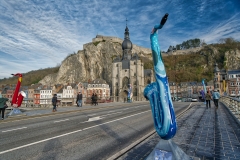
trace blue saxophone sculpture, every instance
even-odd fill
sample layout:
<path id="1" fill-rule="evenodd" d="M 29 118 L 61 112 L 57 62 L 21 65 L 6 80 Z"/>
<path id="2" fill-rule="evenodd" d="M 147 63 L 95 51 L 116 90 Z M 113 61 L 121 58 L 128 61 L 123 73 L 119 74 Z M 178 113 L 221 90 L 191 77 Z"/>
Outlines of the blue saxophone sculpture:
<path id="1" fill-rule="evenodd" d="M 130 83 L 128 86 L 128 92 L 127 101 L 130 102 L 131 102 L 132 96 L 132 87 Z"/>
<path id="2" fill-rule="evenodd" d="M 204 93 L 204 95 L 202 92 L 202 98 L 204 99 L 204 103 L 206 103 L 205 95 L 207 91 L 206 90 L 205 81 L 204 83 L 205 79 L 202 79 L 202 83 L 203 87 L 204 91 L 203 89 Z"/>
<path id="3" fill-rule="evenodd" d="M 149 100 L 150 102 L 153 118 L 156 131 L 161 138 L 165 140 L 171 139 L 176 133 L 177 129 L 177 125 L 174 110 L 170 92 L 168 81 L 164 65 L 161 54 L 160 47 L 158 41 L 158 37 L 157 30 L 162 28 L 166 21 L 167 21 L 168 15 L 169 14 L 165 14 L 160 23 L 160 24 L 154 26 L 154 27 L 150 35 L 152 54 L 154 66 L 155 76 L 156 82 L 154 82 L 148 85 L 144 90 L 144 94 L 145 98 Z"/>

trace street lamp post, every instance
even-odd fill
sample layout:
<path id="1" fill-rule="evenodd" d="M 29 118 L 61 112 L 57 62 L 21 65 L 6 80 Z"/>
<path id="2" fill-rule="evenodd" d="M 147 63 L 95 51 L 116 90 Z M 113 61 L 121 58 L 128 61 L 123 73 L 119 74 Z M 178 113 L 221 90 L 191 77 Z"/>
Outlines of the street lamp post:
<path id="1" fill-rule="evenodd" d="M 176 95 L 175 100 L 178 100 L 178 86 L 177 82 L 176 69 L 176 62 L 177 56 L 175 54 L 175 63 L 174 67 L 175 71 L 175 83 L 176 89 L 176 93 L 177 97 Z"/>

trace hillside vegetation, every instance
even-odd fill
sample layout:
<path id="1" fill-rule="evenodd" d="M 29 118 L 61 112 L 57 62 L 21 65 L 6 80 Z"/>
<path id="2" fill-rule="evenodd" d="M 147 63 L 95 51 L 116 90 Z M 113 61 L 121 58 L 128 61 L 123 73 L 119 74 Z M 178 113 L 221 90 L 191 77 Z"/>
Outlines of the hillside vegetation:
<path id="1" fill-rule="evenodd" d="M 171 55 L 162 57 L 164 62 L 167 74 L 169 81 L 183 82 L 192 81 L 196 81 L 200 82 L 204 78 L 208 81 L 213 80 L 213 71 L 215 63 L 217 63 L 219 69 L 239 69 L 238 56 L 235 51 L 240 49 L 240 42 L 237 41 L 231 38 L 225 38 L 227 39 L 222 39 L 216 44 L 205 45 L 198 53 L 193 53 L 181 55 Z M 230 63 L 226 64 L 227 58 L 225 53 L 229 51 L 234 51 L 234 54 L 229 56 L 236 58 L 235 66 Z M 153 69 L 153 65 L 152 61 L 147 59 L 143 58 L 144 66 L 145 69 Z M 176 48 L 178 47 L 170 46 L 170 49 Z M 232 65 L 233 67 L 231 68 L 227 65 Z M 192 46 L 187 46 L 190 48 Z"/>
<path id="2" fill-rule="evenodd" d="M 53 68 L 49 68 L 37 70 L 32 71 L 25 73 L 23 73 L 22 85 L 29 86 L 29 85 L 37 83 L 46 76 L 50 74 L 57 73 L 59 69 L 59 67 L 55 67 Z M 5 84 L 15 84 L 17 83 L 17 79 L 19 78 L 16 77 L 10 77 L 12 78 L 8 78 L 0 79 L 0 85 Z"/>
<path id="3" fill-rule="evenodd" d="M 189 48 L 193 48 L 200 45 L 200 43 L 205 45 L 196 53 L 183 54 L 163 56 L 163 59 L 169 81 L 183 82 L 190 81 L 196 81 L 200 82 L 204 77 L 208 81 L 213 80 L 213 74 L 214 64 L 217 62 L 219 69 L 240 69 L 240 59 L 237 57 L 240 57 L 240 42 L 237 41 L 231 38 L 227 38 L 225 39 L 221 39 L 218 44 L 214 44 L 206 45 L 202 40 L 202 42 L 198 39 L 194 39 L 186 41 L 179 45 L 175 46 L 170 46 L 168 50 L 173 50 L 178 48 L 182 49 Z M 32 71 L 27 73 L 23 74 L 23 78 L 22 85 L 29 85 L 37 83 L 41 80 L 46 76 L 52 74 L 57 73 L 60 67 L 55 67 L 53 68 L 49 68 Z M 147 58 L 148 57 L 141 57 L 142 62 L 144 62 L 144 69 L 153 69 L 153 63 L 151 57 Z M 5 84 L 16 84 L 17 80 L 17 77 L 13 77 L 11 78 L 0 79 L 0 85 Z M 229 56 L 237 60 L 234 62 L 228 62 Z M 75 68 L 78 63 L 74 61 L 71 65 Z M 110 57 L 109 61 L 112 61 L 112 58 Z M 230 53 L 226 56 L 227 51 Z M 68 56 L 65 60 L 70 58 Z"/>

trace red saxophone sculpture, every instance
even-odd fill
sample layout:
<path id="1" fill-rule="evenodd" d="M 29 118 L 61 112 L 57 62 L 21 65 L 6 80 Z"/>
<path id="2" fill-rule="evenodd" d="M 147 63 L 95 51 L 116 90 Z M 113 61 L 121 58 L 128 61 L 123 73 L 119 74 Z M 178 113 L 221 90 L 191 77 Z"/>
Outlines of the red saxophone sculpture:
<path id="1" fill-rule="evenodd" d="M 25 91 L 24 93 L 23 91 L 19 92 L 19 91 L 22 80 L 22 74 L 18 73 L 16 74 L 12 74 L 13 76 L 17 76 L 19 77 L 18 80 L 14 93 L 14 96 L 13 94 L 11 105 L 14 107 L 20 107 L 22 103 L 24 97 L 26 97 Z"/>

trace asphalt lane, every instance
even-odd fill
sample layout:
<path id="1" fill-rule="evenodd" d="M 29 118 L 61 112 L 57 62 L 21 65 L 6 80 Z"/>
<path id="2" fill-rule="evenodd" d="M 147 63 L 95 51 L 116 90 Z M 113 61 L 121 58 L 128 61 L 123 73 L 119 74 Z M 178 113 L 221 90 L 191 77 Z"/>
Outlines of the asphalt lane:
<path id="1" fill-rule="evenodd" d="M 127 105 L 124 104 L 119 106 L 102 108 L 96 108 L 89 110 L 83 110 L 72 112 L 65 112 L 61 114 L 55 114 L 36 117 L 31 117 L 31 118 L 0 123 L 0 159 L 106 159 L 117 152 L 124 148 L 153 130 L 153 124 L 151 112 L 149 105 L 149 103 L 137 104 L 132 103 Z M 174 104 L 176 115 L 184 109 L 189 103 L 184 104 Z"/>

